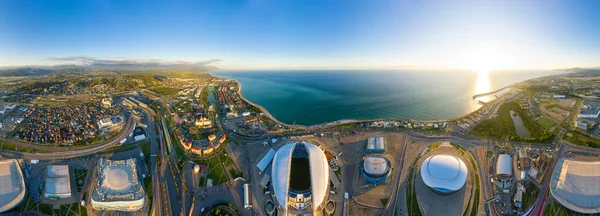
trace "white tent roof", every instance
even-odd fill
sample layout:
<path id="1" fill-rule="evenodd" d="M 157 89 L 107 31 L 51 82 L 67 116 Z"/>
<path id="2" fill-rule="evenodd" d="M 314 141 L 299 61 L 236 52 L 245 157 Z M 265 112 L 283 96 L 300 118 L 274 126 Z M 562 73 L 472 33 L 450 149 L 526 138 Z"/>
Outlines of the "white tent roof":
<path id="1" fill-rule="evenodd" d="M 371 149 L 376 150 L 385 149 L 385 146 L 384 137 L 369 137 L 368 140 L 367 149 Z"/>
<path id="2" fill-rule="evenodd" d="M 328 192 L 327 190 L 329 182 L 329 169 L 326 157 L 322 150 L 313 144 L 305 143 L 304 145 L 308 154 L 310 166 L 310 170 L 313 206 L 315 212 L 323 203 Z M 272 184 L 277 202 L 287 210 L 287 199 L 289 188 L 289 178 L 291 166 L 291 161 L 292 155 L 297 143 L 293 142 L 285 145 L 280 148 L 275 155 L 273 160 L 272 175 Z"/>
<path id="3" fill-rule="evenodd" d="M 511 156 L 508 154 L 500 154 L 498 157 L 496 169 L 496 174 L 499 175 L 511 175 L 512 177 L 512 171 Z"/>
<path id="4" fill-rule="evenodd" d="M 270 149 L 257 164 L 257 168 L 262 172 L 264 172 L 264 171 L 271 162 L 273 159 L 276 153 L 276 151 L 272 149 Z"/>
<path id="5" fill-rule="evenodd" d="M 68 165 L 48 165 L 47 168 L 46 182 L 45 193 L 48 194 L 71 194 L 71 188 L 69 176 L 69 170 Z"/>
<path id="6" fill-rule="evenodd" d="M 467 178 L 467 168 L 463 161 L 455 157 L 446 155 L 435 155 L 426 159 L 421 166 L 421 176 L 425 184 L 431 188 L 440 189 L 448 191 L 457 191 L 463 187 Z"/>

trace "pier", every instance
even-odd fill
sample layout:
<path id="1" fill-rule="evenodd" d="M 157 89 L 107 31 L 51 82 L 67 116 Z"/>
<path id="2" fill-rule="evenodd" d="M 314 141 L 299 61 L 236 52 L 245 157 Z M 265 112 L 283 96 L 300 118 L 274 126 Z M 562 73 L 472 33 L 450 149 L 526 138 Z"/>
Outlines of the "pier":
<path id="1" fill-rule="evenodd" d="M 513 86 L 511 85 L 507 86 L 506 86 L 497 90 L 490 92 L 478 94 L 473 95 L 472 98 L 474 100 L 479 97 L 481 97 L 494 94 L 504 90 L 508 88 L 510 88 Z"/>

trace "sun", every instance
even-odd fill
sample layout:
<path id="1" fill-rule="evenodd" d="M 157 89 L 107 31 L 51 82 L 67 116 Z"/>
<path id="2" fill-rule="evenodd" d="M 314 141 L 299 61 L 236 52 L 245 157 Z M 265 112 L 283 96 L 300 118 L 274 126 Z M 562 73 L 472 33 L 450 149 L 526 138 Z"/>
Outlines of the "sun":
<path id="1" fill-rule="evenodd" d="M 498 70 L 502 68 L 505 61 L 504 55 L 498 51 L 500 50 L 493 47 L 494 46 L 479 45 L 465 51 L 461 56 L 459 61 L 460 67 L 468 70 L 472 70 L 476 72 L 483 72 L 487 73 L 494 70 Z"/>

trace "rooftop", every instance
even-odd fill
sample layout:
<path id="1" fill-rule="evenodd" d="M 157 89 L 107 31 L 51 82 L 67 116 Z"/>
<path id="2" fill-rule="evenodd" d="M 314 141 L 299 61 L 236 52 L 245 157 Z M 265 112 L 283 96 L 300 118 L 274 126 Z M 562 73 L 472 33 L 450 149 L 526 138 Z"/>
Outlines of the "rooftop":
<path id="1" fill-rule="evenodd" d="M 71 194 L 71 188 L 69 176 L 69 170 L 68 165 L 47 165 L 46 175 L 45 192 L 47 194 Z"/>
<path id="2" fill-rule="evenodd" d="M 136 159 L 134 158 L 124 160 L 116 160 L 114 161 L 106 159 L 101 159 L 98 163 L 98 181 L 92 195 L 92 199 L 96 200 L 97 202 L 102 201 L 111 201 L 134 200 L 143 198 L 145 194 L 144 190 L 139 181 L 136 169 Z"/>
<path id="3" fill-rule="evenodd" d="M 580 111 L 580 115 L 597 115 L 599 112 L 600 114 L 600 101 L 596 101 L 586 100 L 583 103 L 583 105 Z"/>
<path id="4" fill-rule="evenodd" d="M 512 169 L 511 156 L 508 154 L 500 154 L 498 157 L 496 167 L 496 175 L 505 175 L 512 176 Z"/>
<path id="5" fill-rule="evenodd" d="M 554 170 L 550 185 L 551 194 L 557 201 L 567 208 L 577 212 L 589 214 L 595 214 L 600 213 L 600 161 L 578 161 L 565 158 L 561 158 L 558 162 Z"/>
<path id="6" fill-rule="evenodd" d="M 25 185 L 22 173 L 19 165 L 17 161 L 13 159 L 9 160 L 1 160 L 0 163 L 0 213 L 7 211 L 20 204 L 23 199 L 25 195 Z"/>
<path id="7" fill-rule="evenodd" d="M 384 137 L 369 137 L 368 140 L 367 149 L 381 150 L 386 148 L 385 147 Z"/>
<path id="8" fill-rule="evenodd" d="M 421 170 L 420 170 L 423 181 L 428 187 L 443 191 L 456 191 L 461 189 L 466 182 L 467 176 L 467 168 L 463 161 L 453 156 L 445 155 L 435 155 L 426 159 L 421 166 Z"/>
<path id="9" fill-rule="evenodd" d="M 329 178 L 329 167 L 325 155 L 321 149 L 313 144 L 303 142 L 293 141 L 284 145 L 279 149 L 277 151 L 273 159 L 271 172 L 272 180 L 272 185 L 275 197 L 275 201 L 283 208 L 287 211 L 288 205 L 288 193 L 290 189 L 290 183 L 291 173 L 294 172 L 292 164 L 292 157 L 304 157 L 308 158 L 308 167 L 310 171 L 310 187 L 312 196 L 313 204 L 312 212 L 318 212 L 318 208 L 322 207 L 325 203 L 328 192 Z M 304 148 L 303 151 L 295 151 L 296 148 Z"/>
<path id="10" fill-rule="evenodd" d="M 385 158 L 383 156 L 375 155 L 373 156 L 368 156 L 364 158 L 363 165 L 365 172 L 370 175 L 382 175 L 388 173 L 389 169 L 389 161 Z"/>

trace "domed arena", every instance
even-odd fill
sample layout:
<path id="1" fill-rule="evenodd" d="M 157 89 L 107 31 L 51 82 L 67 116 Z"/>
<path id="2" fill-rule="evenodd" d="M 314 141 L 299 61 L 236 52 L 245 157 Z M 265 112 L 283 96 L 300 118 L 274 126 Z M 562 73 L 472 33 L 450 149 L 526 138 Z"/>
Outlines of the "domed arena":
<path id="1" fill-rule="evenodd" d="M 279 214 L 284 215 L 311 214 L 315 215 L 322 211 L 326 204 L 327 200 L 329 185 L 329 169 L 326 157 L 323 151 L 315 145 L 301 141 L 296 141 L 284 145 L 276 152 L 272 164 L 272 185 L 275 199 L 274 200 L 278 205 Z"/>
<path id="2" fill-rule="evenodd" d="M 467 168 L 464 162 L 458 158 L 447 155 L 434 155 L 424 160 L 421 166 L 421 177 L 426 186 L 436 193 L 443 195 L 453 194 L 463 188 L 466 182 L 468 173 Z"/>

